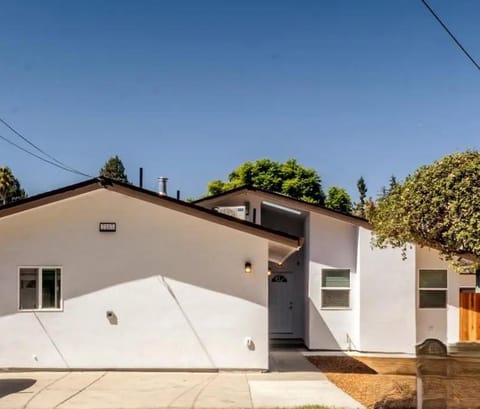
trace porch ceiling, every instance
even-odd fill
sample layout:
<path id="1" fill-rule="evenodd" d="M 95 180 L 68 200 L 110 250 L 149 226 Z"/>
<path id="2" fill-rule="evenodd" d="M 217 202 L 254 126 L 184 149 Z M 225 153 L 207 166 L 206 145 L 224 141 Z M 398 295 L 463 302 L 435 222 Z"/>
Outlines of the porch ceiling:
<path id="1" fill-rule="evenodd" d="M 274 263 L 281 264 L 287 259 L 294 253 L 302 248 L 304 240 L 300 237 L 298 246 L 294 246 L 288 245 L 273 241 L 269 241 L 268 250 L 269 253 L 268 256 L 269 261 Z"/>

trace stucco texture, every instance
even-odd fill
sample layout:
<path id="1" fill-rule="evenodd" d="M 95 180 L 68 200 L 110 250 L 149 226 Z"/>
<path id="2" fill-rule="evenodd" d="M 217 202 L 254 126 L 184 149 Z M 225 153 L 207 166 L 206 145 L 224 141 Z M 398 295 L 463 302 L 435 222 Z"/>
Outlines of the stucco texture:
<path id="1" fill-rule="evenodd" d="M 268 242 L 256 236 L 103 189 L 95 191 L 0 219 L 0 367 L 49 368 L 245 368 L 264 369 L 268 367 L 268 336 L 267 293 Z M 18 312 L 18 266 L 61 266 L 62 272 L 63 311 L 47 312 Z M 99 233 L 98 222 L 117 222 L 117 233 Z M 106 311 L 113 311 L 117 319 L 116 326 L 106 318 Z M 243 272 L 246 260 L 252 264 L 252 274 Z M 254 345 L 248 348 L 245 343 L 247 336 L 253 340 Z"/>

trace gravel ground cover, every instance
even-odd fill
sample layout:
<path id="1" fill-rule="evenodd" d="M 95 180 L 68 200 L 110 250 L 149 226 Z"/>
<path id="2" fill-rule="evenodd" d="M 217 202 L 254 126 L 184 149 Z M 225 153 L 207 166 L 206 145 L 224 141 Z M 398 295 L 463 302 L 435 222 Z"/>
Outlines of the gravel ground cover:
<path id="1" fill-rule="evenodd" d="M 416 390 L 415 359 L 403 358 L 381 358 L 338 356 L 311 356 L 307 358 L 326 374 L 327 378 L 355 399 L 370 409 L 407 409 L 416 407 Z"/>

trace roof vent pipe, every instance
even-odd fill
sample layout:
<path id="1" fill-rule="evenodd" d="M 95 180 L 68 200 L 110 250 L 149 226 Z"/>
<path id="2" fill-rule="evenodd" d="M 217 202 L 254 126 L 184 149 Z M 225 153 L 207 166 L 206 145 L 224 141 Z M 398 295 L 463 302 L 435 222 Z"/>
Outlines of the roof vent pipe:
<path id="1" fill-rule="evenodd" d="M 158 177 L 159 191 L 159 195 L 166 196 L 167 196 L 167 184 L 168 178 L 166 177 Z"/>

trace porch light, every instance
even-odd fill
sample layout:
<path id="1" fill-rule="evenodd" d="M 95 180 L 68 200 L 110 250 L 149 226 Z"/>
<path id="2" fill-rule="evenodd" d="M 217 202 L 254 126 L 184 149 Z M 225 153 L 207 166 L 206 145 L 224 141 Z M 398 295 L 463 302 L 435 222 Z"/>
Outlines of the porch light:
<path id="1" fill-rule="evenodd" d="M 246 262 L 245 265 L 245 273 L 250 274 L 252 271 L 252 266 L 250 262 Z"/>
<path id="2" fill-rule="evenodd" d="M 267 276 L 271 276 L 272 272 L 273 271 L 269 268 L 267 271 Z"/>

